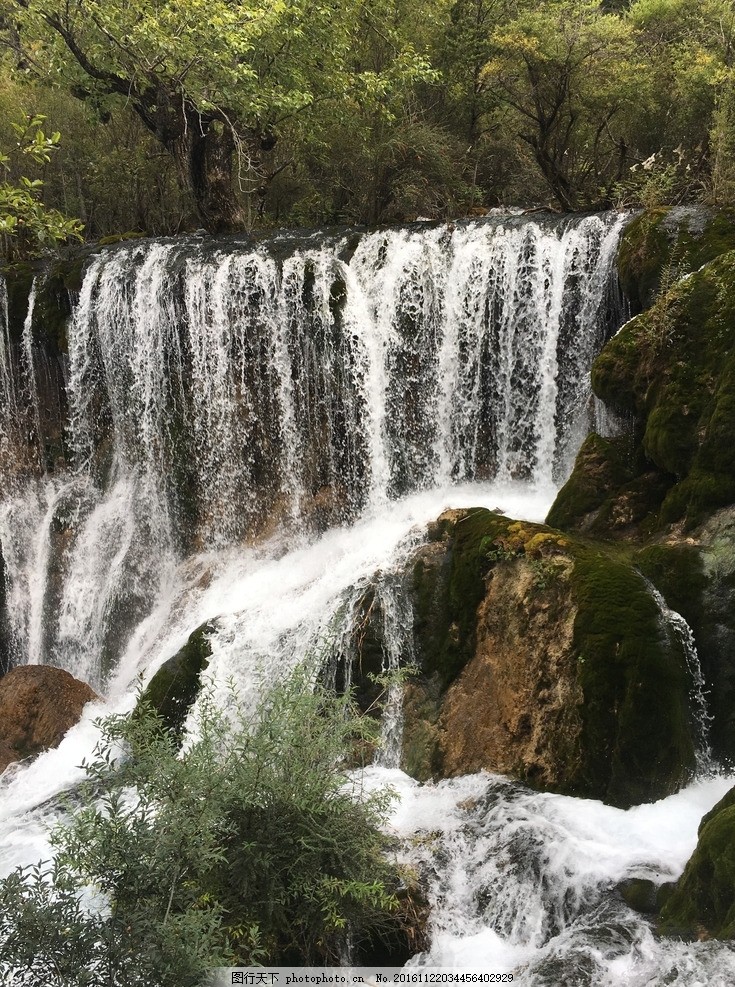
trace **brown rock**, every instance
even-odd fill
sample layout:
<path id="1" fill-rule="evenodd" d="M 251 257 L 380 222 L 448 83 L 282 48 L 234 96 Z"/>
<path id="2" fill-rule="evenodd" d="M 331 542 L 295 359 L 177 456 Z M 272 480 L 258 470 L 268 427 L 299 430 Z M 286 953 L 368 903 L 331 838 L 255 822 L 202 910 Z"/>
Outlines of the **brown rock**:
<path id="1" fill-rule="evenodd" d="M 0 771 L 12 762 L 35 754 L 58 745 L 68 730 L 79 721 L 85 704 L 99 698 L 89 685 L 76 679 L 64 670 L 50 666 L 31 665 L 12 668 L 0 681 Z"/>
<path id="2" fill-rule="evenodd" d="M 476 653 L 445 694 L 440 721 L 444 774 L 450 776 L 486 769 L 519 775 L 543 786 L 554 787 L 566 778 L 578 747 L 582 726 L 581 717 L 582 693 L 577 681 L 573 637 L 576 612 L 569 585 L 570 560 L 557 556 L 549 573 L 519 558 L 497 565 L 488 580 L 487 592 L 478 609 Z"/>
<path id="3" fill-rule="evenodd" d="M 12 763 L 19 759 L 19 755 L 14 749 L 4 742 L 0 740 L 0 774 Z"/>

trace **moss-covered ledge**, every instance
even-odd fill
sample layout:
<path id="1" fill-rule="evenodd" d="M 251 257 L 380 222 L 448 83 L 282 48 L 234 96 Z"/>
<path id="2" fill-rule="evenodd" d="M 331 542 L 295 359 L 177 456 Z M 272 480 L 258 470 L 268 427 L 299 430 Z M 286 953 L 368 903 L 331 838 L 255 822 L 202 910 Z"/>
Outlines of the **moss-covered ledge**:
<path id="1" fill-rule="evenodd" d="M 735 502 L 735 268 L 735 250 L 717 258 L 675 285 L 646 312 L 627 323 L 603 349 L 592 367 L 593 392 L 629 422 L 623 435 L 613 440 L 591 435 L 581 449 L 570 478 L 560 492 L 549 514 L 549 521 L 567 530 L 588 531 L 599 537 L 650 537 L 682 521 L 686 531 L 695 528 L 720 508 Z"/>

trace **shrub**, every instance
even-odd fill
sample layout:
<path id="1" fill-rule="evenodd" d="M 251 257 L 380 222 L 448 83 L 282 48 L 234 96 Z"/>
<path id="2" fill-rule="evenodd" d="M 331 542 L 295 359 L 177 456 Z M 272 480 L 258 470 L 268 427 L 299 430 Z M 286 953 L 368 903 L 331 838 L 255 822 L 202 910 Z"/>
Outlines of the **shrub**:
<path id="1" fill-rule="evenodd" d="M 344 756 L 373 724 L 357 714 L 349 696 L 337 697 L 314 685 L 306 671 L 272 689 L 250 719 L 236 703 L 222 711 L 206 696 L 200 704 L 196 733 L 184 751 L 155 711 L 142 703 L 132 716 L 113 716 L 102 722 L 102 737 L 66 822 L 53 832 L 54 863 L 19 870 L 0 883 L 0 968 L 9 983 L 52 983 L 60 985 L 195 985 L 211 966 L 292 963 L 338 963 L 348 940 L 372 936 L 391 921 L 395 875 L 384 854 L 386 844 L 378 826 L 389 803 L 390 793 L 365 794 L 343 768 Z"/>

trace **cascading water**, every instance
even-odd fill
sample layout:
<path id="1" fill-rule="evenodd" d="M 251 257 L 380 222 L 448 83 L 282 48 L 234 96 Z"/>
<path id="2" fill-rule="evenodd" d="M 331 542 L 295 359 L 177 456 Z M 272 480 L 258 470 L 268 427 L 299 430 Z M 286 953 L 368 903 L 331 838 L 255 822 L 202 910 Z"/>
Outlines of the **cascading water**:
<path id="1" fill-rule="evenodd" d="M 224 703 L 233 678 L 244 702 L 305 655 L 318 651 L 348 679 L 355 618 L 370 597 L 379 615 L 384 672 L 412 659 L 411 618 L 399 578 L 430 522 L 447 506 L 499 506 L 514 517 L 541 520 L 593 419 L 588 367 L 622 315 L 616 304 L 613 262 L 623 217 L 611 215 L 576 219 L 505 217 L 463 224 L 311 238 L 278 237 L 267 243 L 193 239 L 138 243 L 100 252 L 89 265 L 68 326 L 61 373 L 40 344 L 33 299 L 20 334 L 10 332 L 5 285 L 0 282 L 0 473 L 4 487 L 0 525 L 13 660 L 63 665 L 105 694 L 105 705 L 90 709 L 57 749 L 7 772 L 0 783 L 0 872 L 47 854 L 42 818 L 55 812 L 54 796 L 79 779 L 78 765 L 94 743 L 99 709 L 130 709 L 136 689 L 206 621 L 211 621 L 210 687 Z M 513 783 L 480 776 L 419 787 L 396 769 L 401 724 L 396 695 L 388 697 L 384 722 L 386 749 L 373 777 L 390 779 L 402 795 L 393 824 L 406 843 L 404 856 L 423 872 L 433 900 L 433 944 L 429 962 L 518 970 L 517 983 L 615 983 L 615 970 L 661 953 L 645 923 L 611 898 L 609 885 L 632 871 L 676 876 L 693 845 L 696 823 L 727 783 L 718 779 L 681 797 L 688 809 L 666 866 L 664 845 L 647 837 L 658 816 L 634 817 L 590 803 L 530 794 Z M 728 968 L 716 948 L 681 947 L 681 966 L 700 972 Z M 606 856 L 595 859 L 594 827 L 605 831 Z M 63 437 L 49 432 L 54 415 L 66 418 Z M 601 971 L 601 979 L 573 980 L 584 969 Z"/>
<path id="2" fill-rule="evenodd" d="M 658 607 L 664 625 L 669 627 L 682 646 L 691 682 L 690 689 L 690 705 L 695 724 L 697 774 L 705 774 L 712 771 L 715 765 L 710 744 L 710 726 L 712 718 L 709 712 L 704 677 L 692 629 L 681 614 L 669 608 L 663 596 L 648 582 L 649 590 Z"/>
<path id="3" fill-rule="evenodd" d="M 127 245 L 100 253 L 89 265 L 66 335 L 68 350 L 65 390 L 68 420 L 62 447 L 71 467 L 54 477 L 7 483 L 3 545 L 10 599 L 27 599 L 11 622 L 18 661 L 47 661 L 69 667 L 102 689 L 137 622 L 151 609 L 177 558 L 203 547 L 218 549 L 290 521 L 293 530 L 347 522 L 411 491 L 469 481 L 525 481 L 549 490 L 566 472 L 591 422 L 588 367 L 617 316 L 609 301 L 614 253 L 623 218 L 614 216 L 528 222 L 520 218 L 300 241 L 285 236 L 261 245 L 188 240 Z M 26 376 L 26 412 L 43 463 L 47 442 L 33 370 L 43 361 L 33 335 L 35 283 L 19 349 Z M 17 403 L 13 355 L 7 332 L 3 384 Z M 11 432 L 18 417 L 11 400 L 3 409 L 4 432 Z"/>

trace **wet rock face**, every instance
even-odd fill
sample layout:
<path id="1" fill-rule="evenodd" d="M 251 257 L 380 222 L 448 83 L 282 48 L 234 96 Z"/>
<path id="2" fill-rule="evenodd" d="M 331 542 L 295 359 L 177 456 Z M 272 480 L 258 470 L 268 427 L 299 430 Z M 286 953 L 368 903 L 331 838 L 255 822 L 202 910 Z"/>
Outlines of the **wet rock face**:
<path id="1" fill-rule="evenodd" d="M 661 915 L 661 931 L 686 937 L 735 939 L 735 789 L 731 789 L 717 805 L 701 821 L 697 846 L 673 892 L 664 906 Z"/>
<path id="2" fill-rule="evenodd" d="M 685 654 L 662 620 L 660 610 L 640 572 L 615 549 L 545 527 L 478 510 L 444 514 L 430 532 L 431 542 L 419 551 L 414 570 L 416 652 L 423 672 L 407 685 L 404 707 L 403 768 L 420 780 L 486 770 L 511 774 L 543 788 L 600 799 L 622 806 L 655 799 L 676 790 L 689 776 L 695 763 Z"/>
<path id="3" fill-rule="evenodd" d="M 519 775 L 544 787 L 560 785 L 574 767 L 582 730 L 581 708 L 584 695 L 577 678 L 574 650 L 574 627 L 576 607 L 570 593 L 569 580 L 570 560 L 561 554 L 552 563 L 550 556 L 501 562 L 490 572 L 486 593 L 478 608 L 476 647 L 474 657 L 447 691 L 440 720 L 445 773 L 455 775 L 492 766 L 495 771 Z"/>
<path id="4" fill-rule="evenodd" d="M 61 669 L 48 666 L 33 665 L 13 668 L 0 681 L 0 771 L 13 762 L 31 756 L 58 745 L 68 730 L 78 722 L 86 704 L 99 698 L 90 686 Z"/>

